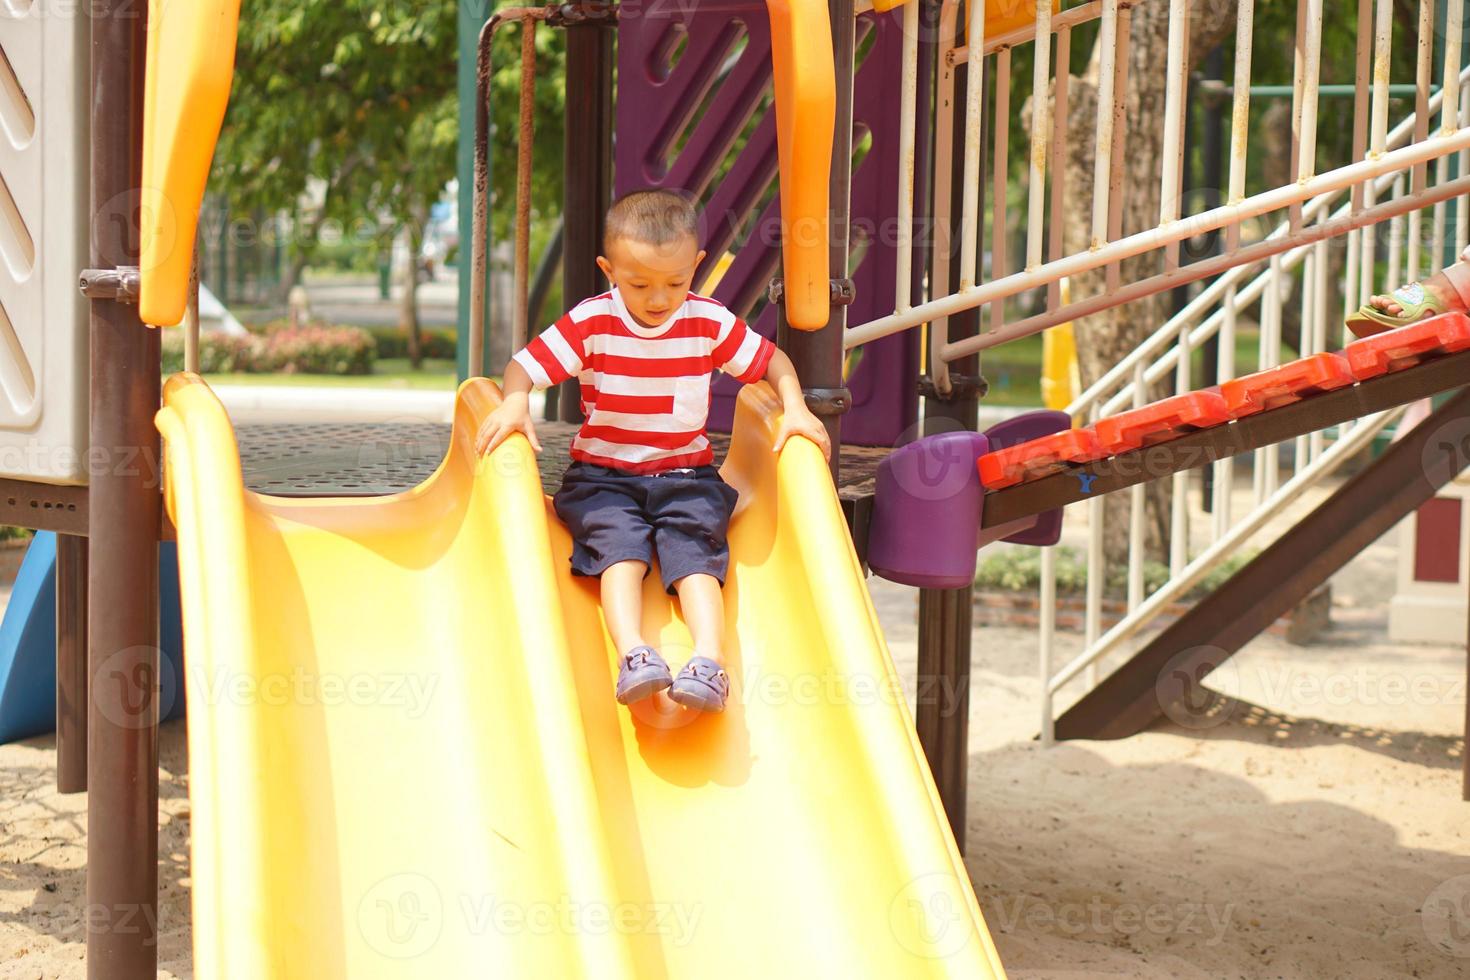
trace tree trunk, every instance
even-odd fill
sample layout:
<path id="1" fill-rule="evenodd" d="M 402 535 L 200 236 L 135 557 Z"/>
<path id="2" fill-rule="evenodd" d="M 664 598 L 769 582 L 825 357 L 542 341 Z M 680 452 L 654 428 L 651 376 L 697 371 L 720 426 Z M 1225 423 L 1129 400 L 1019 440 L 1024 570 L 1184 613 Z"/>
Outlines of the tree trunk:
<path id="1" fill-rule="evenodd" d="M 407 235 L 409 256 L 405 267 L 400 309 L 400 327 L 406 334 L 407 353 L 412 367 L 416 369 L 420 367 L 422 359 L 420 328 L 417 306 L 417 237 L 410 228 Z"/>
<path id="2" fill-rule="evenodd" d="M 419 264 L 418 260 L 426 217 L 426 210 L 410 206 L 409 217 L 403 228 L 407 251 L 401 300 L 400 328 L 405 332 L 407 352 L 411 365 L 415 370 L 421 367 L 423 356 L 417 302 L 417 291 Z"/>
<path id="3" fill-rule="evenodd" d="M 1132 7 L 1123 129 L 1113 136 L 1125 150 L 1122 157 L 1126 171 L 1119 183 L 1121 232 L 1125 237 L 1159 224 L 1169 11 L 1168 0 L 1144 0 Z M 1068 255 L 1086 252 L 1091 242 L 1091 203 L 1094 180 L 1094 134 L 1098 111 L 1100 52 L 1095 44 L 1086 72 L 1071 82 L 1068 157 L 1064 162 L 1069 199 L 1063 239 Z M 1096 381 L 1165 321 L 1167 292 L 1084 317 L 1075 324 L 1081 379 L 1084 387 Z M 1234 25 L 1236 4 L 1229 1 L 1213 5 L 1192 5 L 1190 50 L 1197 55 L 1212 49 Z M 1166 554 L 1170 508 L 1170 481 L 1156 480 L 1146 485 L 1147 552 L 1151 558 Z M 1113 494 L 1105 499 L 1105 545 L 1108 555 L 1127 554 L 1129 494 Z M 1127 283 L 1162 272 L 1162 254 L 1152 252 L 1120 263 L 1121 281 Z M 1072 278 L 1073 301 L 1105 291 L 1105 269 Z M 1159 398 L 1169 392 L 1161 389 L 1149 395 Z"/>

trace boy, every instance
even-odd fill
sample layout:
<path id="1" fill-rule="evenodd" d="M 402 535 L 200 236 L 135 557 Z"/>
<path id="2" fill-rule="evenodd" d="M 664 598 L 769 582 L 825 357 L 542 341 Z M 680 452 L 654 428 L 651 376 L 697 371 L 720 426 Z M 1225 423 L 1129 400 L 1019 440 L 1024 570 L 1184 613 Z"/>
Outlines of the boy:
<path id="1" fill-rule="evenodd" d="M 729 688 L 722 653 L 724 581 L 728 564 L 727 529 L 738 495 L 718 474 L 705 432 L 712 371 L 721 370 L 744 383 L 769 380 L 782 399 L 783 415 L 775 445 L 777 452 L 793 434 L 810 438 L 830 457 L 830 443 L 822 423 L 807 409 L 794 368 L 786 355 L 716 301 L 690 294 L 692 278 L 705 253 L 698 246 L 698 213 L 685 197 L 666 191 L 641 191 L 620 198 L 608 211 L 603 255 L 596 261 L 612 286 L 609 292 L 581 303 L 512 357 L 504 375 L 504 402 L 486 420 L 476 438 L 479 452 L 488 453 L 513 432 L 525 433 L 537 453 L 541 450 L 528 411 L 528 392 L 578 376 L 585 422 L 571 446 L 572 462 L 552 503 L 573 537 L 572 572 L 599 578 L 605 622 L 621 658 L 615 697 L 628 705 L 665 690 L 673 701 L 694 710 L 723 711 Z M 661 655 L 646 643 L 641 631 L 641 584 L 656 551 L 665 590 L 678 596 L 696 652 L 675 678 Z"/>

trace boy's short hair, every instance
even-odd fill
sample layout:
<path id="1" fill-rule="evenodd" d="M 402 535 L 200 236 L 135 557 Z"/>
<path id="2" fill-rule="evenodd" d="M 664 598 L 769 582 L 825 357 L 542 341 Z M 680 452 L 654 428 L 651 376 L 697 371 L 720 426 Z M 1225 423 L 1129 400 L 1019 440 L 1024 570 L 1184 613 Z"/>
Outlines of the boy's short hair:
<path id="1" fill-rule="evenodd" d="M 603 246 L 606 252 L 616 240 L 625 239 L 656 246 L 668 245 L 689 238 L 699 239 L 699 214 L 697 206 L 690 196 L 672 190 L 655 189 L 631 192 L 616 200 L 609 209 L 606 216 Z"/>

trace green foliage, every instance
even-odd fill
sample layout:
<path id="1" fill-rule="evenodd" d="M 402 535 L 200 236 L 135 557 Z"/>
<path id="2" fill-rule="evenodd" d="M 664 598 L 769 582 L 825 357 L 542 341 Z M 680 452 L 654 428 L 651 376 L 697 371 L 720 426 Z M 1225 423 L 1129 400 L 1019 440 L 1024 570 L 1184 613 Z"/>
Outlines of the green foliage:
<path id="1" fill-rule="evenodd" d="M 215 161 L 212 189 L 226 196 L 235 213 L 294 211 L 309 182 L 324 181 L 328 192 L 320 219 L 339 224 L 348 237 L 384 243 L 404 224 L 418 232 L 430 204 L 453 174 L 458 121 L 456 84 L 457 6 L 448 0 L 433 0 L 412 4 L 386 4 L 376 0 L 255 0 L 241 19 L 233 92 Z M 299 223 L 291 242 L 293 254 L 312 256 L 318 243 L 312 222 Z"/>
<path id="2" fill-rule="evenodd" d="M 407 333 L 398 327 L 370 327 L 365 329 L 375 344 L 376 356 L 379 360 L 407 358 Z M 451 329 L 422 329 L 420 335 L 421 350 L 423 358 L 454 360 L 457 352 L 457 333 Z"/>
<path id="3" fill-rule="evenodd" d="M 1041 580 L 1041 548 L 1012 548 L 989 555 L 979 562 L 975 582 L 976 588 L 1005 591 L 1029 591 L 1039 587 Z M 1055 563 L 1058 595 L 1080 595 L 1085 592 L 1087 579 L 1085 558 L 1073 547 L 1057 546 Z M 1197 599 L 1217 589 L 1258 553 L 1251 550 L 1231 556 L 1211 569 L 1199 583 L 1185 594 L 1184 599 Z M 1167 564 L 1147 559 L 1143 566 L 1144 594 L 1149 595 L 1161 588 L 1170 578 Z M 1127 591 L 1127 564 L 1112 563 L 1107 569 L 1104 594 L 1113 597 L 1125 596 Z"/>
<path id="4" fill-rule="evenodd" d="M 344 375 L 364 375 L 372 372 L 376 351 L 374 339 L 360 328 L 310 325 L 302 328 L 284 328 L 243 336 L 204 333 L 200 339 L 200 371 L 204 374 L 237 373 L 298 373 Z M 184 370 L 184 339 L 182 331 L 169 331 L 162 339 L 163 372 L 169 374 Z"/>
<path id="5" fill-rule="evenodd" d="M 548 240 L 561 208 L 563 189 L 563 130 L 565 86 L 565 46 L 564 31 L 544 28 L 537 30 L 531 197 L 533 234 Z M 498 241 L 508 240 L 514 233 L 517 158 L 519 150 L 519 106 L 521 27 L 517 25 L 501 26 L 493 43 L 490 107 L 491 121 L 491 236 Z M 467 262 L 469 242 L 468 228 L 461 237 Z M 466 112 L 465 126 L 473 126 L 473 114 Z M 542 253 L 540 248 L 532 247 L 532 262 Z M 470 194 L 468 186 L 461 193 Z"/>

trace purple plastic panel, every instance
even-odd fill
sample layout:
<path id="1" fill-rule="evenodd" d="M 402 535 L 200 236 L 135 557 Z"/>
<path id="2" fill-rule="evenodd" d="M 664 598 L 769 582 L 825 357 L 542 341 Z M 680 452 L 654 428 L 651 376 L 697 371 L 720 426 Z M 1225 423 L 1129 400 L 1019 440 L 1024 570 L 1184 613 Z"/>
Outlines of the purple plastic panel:
<path id="1" fill-rule="evenodd" d="M 989 441 L 990 451 L 997 451 L 1073 427 L 1071 417 L 1062 411 L 1041 410 L 1008 419 L 990 427 L 985 434 Z M 1039 515 L 1031 527 L 1003 538 L 1009 543 L 1042 546 L 1054 545 L 1059 541 L 1063 519 L 1063 510 L 1059 508 Z"/>
<path id="2" fill-rule="evenodd" d="M 770 106 L 770 38 L 766 7 L 760 0 L 727 0 L 686 5 L 651 5 L 619 21 L 614 187 L 619 194 L 646 187 L 678 187 L 700 195 L 706 214 L 705 246 L 712 264 L 728 249 L 737 255 L 713 295 L 743 316 L 757 307 L 779 266 L 779 211 L 774 111 Z M 867 30 L 878 32 L 854 82 L 854 145 L 871 132 L 872 147 L 853 174 L 851 201 L 854 236 L 866 239 L 866 249 L 854 274 L 858 300 L 849 308 L 849 322 L 859 323 L 891 311 L 896 258 L 890 222 L 897 209 L 899 86 L 901 66 L 901 23 L 897 12 L 860 18 L 859 37 Z M 843 442 L 855 445 L 893 445 L 917 420 L 918 335 L 911 331 L 866 346 L 848 381 L 854 404 L 842 423 Z M 710 425 L 728 431 L 739 385 L 721 376 L 713 388 Z M 736 141 L 757 113 L 761 114 L 743 150 L 723 175 L 719 172 Z M 752 325 L 764 336 L 775 338 L 775 309 L 764 305 Z M 671 161 L 669 156 L 688 128 L 687 139 Z M 747 42 L 737 56 L 733 53 L 743 35 Z M 668 61 L 684 39 L 671 70 Z"/>
<path id="3" fill-rule="evenodd" d="M 927 437 L 904 445 L 886 457 L 878 469 L 868 545 L 868 564 L 878 576 L 903 584 L 934 588 L 961 588 L 974 581 L 983 491 L 975 461 L 990 449 L 986 435 L 958 430 Z"/>

